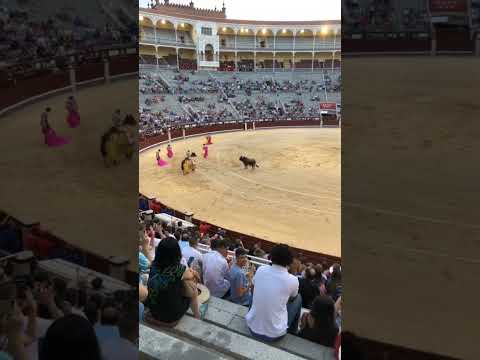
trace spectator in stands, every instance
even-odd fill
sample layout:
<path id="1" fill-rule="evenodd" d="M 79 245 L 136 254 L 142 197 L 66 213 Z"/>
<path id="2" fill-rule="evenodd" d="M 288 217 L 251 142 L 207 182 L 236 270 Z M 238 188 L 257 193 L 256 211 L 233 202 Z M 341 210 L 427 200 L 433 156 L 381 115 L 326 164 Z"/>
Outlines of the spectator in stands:
<path id="1" fill-rule="evenodd" d="M 265 252 L 261 247 L 261 244 L 259 243 L 255 243 L 253 247 L 253 249 L 251 249 L 250 254 L 251 256 L 263 258 L 264 257 L 266 253 Z"/>
<path id="2" fill-rule="evenodd" d="M 333 301 L 329 296 L 321 295 L 316 297 L 312 304 L 310 313 L 304 313 L 301 320 L 299 336 L 327 347 L 334 347 L 336 338 L 338 334 L 338 330 L 335 319 L 335 306 Z"/>
<path id="3" fill-rule="evenodd" d="M 56 295 L 54 287 L 48 276 L 45 280 L 43 277 L 45 275 L 41 275 L 41 281 L 37 282 L 36 290 L 34 294 L 38 304 L 38 315 L 43 318 L 48 319 L 57 319 L 63 316 L 63 313 L 57 305 L 55 301 L 55 297 Z"/>
<path id="4" fill-rule="evenodd" d="M 48 329 L 45 337 L 40 347 L 39 360 L 83 360 L 87 359 L 92 360 L 101 360 L 101 353 L 99 344 L 96 336 L 93 327 L 87 319 L 78 315 L 69 315 L 56 320 Z"/>
<path id="5" fill-rule="evenodd" d="M 143 304 L 146 300 L 148 296 L 148 290 L 146 286 L 142 284 L 142 283 L 140 280 L 139 287 L 139 321 L 142 321 L 144 318 L 144 304 Z"/>
<path id="6" fill-rule="evenodd" d="M 252 272 L 245 273 L 244 269 L 248 263 L 248 259 L 247 257 L 248 251 L 240 247 L 235 250 L 235 263 L 231 267 L 229 274 L 229 278 L 231 286 L 231 292 L 229 300 L 235 303 L 245 306 L 250 306 L 251 302 L 252 294 L 252 285 L 251 281 L 253 276 Z"/>
<path id="7" fill-rule="evenodd" d="M 14 310 L 13 316 L 8 317 L 1 313 L 0 324 L 0 360 L 27 360 L 27 353 L 25 347 L 24 331 L 23 328 L 24 324 L 22 315 L 17 306 Z"/>
<path id="8" fill-rule="evenodd" d="M 98 306 L 96 302 L 92 300 L 91 300 L 89 301 L 88 301 L 84 308 L 84 313 L 85 317 L 89 320 L 93 327 L 94 326 L 98 323 L 98 322 L 100 318 L 100 311 Z"/>
<path id="9" fill-rule="evenodd" d="M 155 258 L 151 267 L 148 282 L 148 295 L 146 304 L 150 311 L 149 321 L 153 321 L 165 325 L 174 326 L 186 312 L 189 306 L 196 318 L 200 318 L 198 299 L 198 293 L 195 281 L 199 275 L 181 263 L 181 252 L 176 238 L 168 237 L 160 242 L 157 248 Z"/>
<path id="10" fill-rule="evenodd" d="M 211 225 L 205 223 L 201 223 L 199 227 L 200 235 L 202 237 L 206 234 L 207 234 L 211 227 Z"/>
<path id="11" fill-rule="evenodd" d="M 181 249 L 183 259 L 187 262 L 188 266 L 193 268 L 197 270 L 201 268 L 203 260 L 203 256 L 201 252 L 197 250 L 198 242 L 198 237 L 194 235 L 188 235 L 188 245 Z"/>
<path id="12" fill-rule="evenodd" d="M 138 339 L 138 316 L 136 313 L 136 308 L 135 304 L 127 303 L 124 307 L 124 316 L 121 317 L 118 322 L 120 335 L 118 338 L 112 338 L 107 340 L 103 343 L 101 343 L 101 347 L 103 358 L 102 360 L 109 360 L 134 359 L 138 358 L 138 348 L 135 341 Z"/>
<path id="13" fill-rule="evenodd" d="M 305 277 L 299 279 L 299 291 L 301 295 L 302 299 L 302 307 L 310 309 L 312 303 L 316 296 L 320 295 L 320 288 L 315 284 L 316 274 L 314 267 L 308 267 L 305 271 Z"/>
<path id="14" fill-rule="evenodd" d="M 251 309 L 246 316 L 247 325 L 254 337 L 264 341 L 272 342 L 280 339 L 286 335 L 287 331 L 293 334 L 297 332 L 301 309 L 302 300 L 298 292 L 299 288 L 299 282 L 296 277 L 288 273 L 287 267 L 291 265 L 293 258 L 289 246 L 282 244 L 273 247 L 270 256 L 271 256 L 272 266 L 266 265 L 260 267 L 257 271 L 253 279 L 254 289 Z"/>
<path id="15" fill-rule="evenodd" d="M 227 255 L 228 253 L 225 241 L 217 238 L 211 241 L 211 247 L 212 251 L 204 255 L 202 269 L 204 282 L 205 286 L 209 289 L 212 296 L 222 298 L 227 298 L 230 294 L 229 270 L 230 270 L 227 260 Z"/>
<path id="16" fill-rule="evenodd" d="M 154 258 L 152 254 L 154 250 L 152 244 L 151 246 L 150 240 L 144 231 L 140 231 L 139 257 L 139 269 L 140 273 L 146 273 L 150 267 L 150 265 Z"/>
<path id="17" fill-rule="evenodd" d="M 329 269 L 330 275 L 327 281 L 326 288 L 327 292 L 332 298 L 335 301 L 341 296 L 342 292 L 342 285 L 341 280 L 342 282 L 341 271 L 341 267 L 339 264 L 335 264 Z"/>

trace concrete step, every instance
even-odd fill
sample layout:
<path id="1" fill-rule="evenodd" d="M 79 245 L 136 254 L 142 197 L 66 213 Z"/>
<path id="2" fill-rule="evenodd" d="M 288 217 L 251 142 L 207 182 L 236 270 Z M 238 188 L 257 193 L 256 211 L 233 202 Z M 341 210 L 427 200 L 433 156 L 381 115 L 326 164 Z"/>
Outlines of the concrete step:
<path id="1" fill-rule="evenodd" d="M 208 302 L 208 309 L 205 315 L 204 321 L 228 330 L 237 334 L 242 335 L 258 342 L 258 340 L 254 340 L 246 324 L 245 315 L 249 312 L 247 308 L 219 298 L 211 297 Z M 274 343 L 268 343 L 269 346 L 287 352 L 305 359 L 314 360 L 335 360 L 334 349 L 323 346 L 293 335 L 287 334 L 284 338 Z"/>
<path id="2" fill-rule="evenodd" d="M 181 359 L 185 358 L 185 353 L 179 353 L 177 358 L 166 358 L 165 346 L 161 344 L 166 333 L 177 339 L 188 339 L 189 342 L 195 344 L 195 351 L 201 348 L 221 354 L 220 356 L 226 359 L 257 360 L 304 360 L 304 358 L 290 353 L 221 327 L 189 316 L 184 316 L 181 320 L 178 325 L 171 329 L 163 328 L 158 328 L 145 324 L 140 324 L 140 351 L 151 356 L 159 355 L 155 359 Z M 172 350 L 177 351 L 174 346 L 180 346 L 173 343 L 168 353 L 174 355 Z M 185 346 L 185 340 L 181 346 Z"/>
<path id="3" fill-rule="evenodd" d="M 140 323 L 139 328 L 140 333 L 139 354 L 139 360 L 181 360 L 185 359 L 206 360 L 233 360 L 234 358 L 192 342 L 184 338 L 165 333 L 161 330 L 152 329 Z"/>

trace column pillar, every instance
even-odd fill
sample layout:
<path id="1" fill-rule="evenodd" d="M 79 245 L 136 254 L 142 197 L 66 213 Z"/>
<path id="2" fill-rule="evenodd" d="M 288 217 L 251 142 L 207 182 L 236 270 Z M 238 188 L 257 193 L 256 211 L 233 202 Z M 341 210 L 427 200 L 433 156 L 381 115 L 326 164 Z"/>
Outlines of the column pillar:
<path id="1" fill-rule="evenodd" d="M 480 33 L 477 33 L 475 37 L 475 54 L 476 56 L 480 56 Z"/>
<path id="2" fill-rule="evenodd" d="M 104 78 L 106 83 L 110 83 L 110 76 L 109 61 L 108 57 L 105 57 L 104 60 Z"/>
<path id="3" fill-rule="evenodd" d="M 432 33 L 431 44 L 431 51 L 430 55 L 433 56 L 435 56 L 437 53 L 437 39 L 435 26 L 432 26 L 431 35 Z"/>
<path id="4" fill-rule="evenodd" d="M 273 53 L 273 72 L 275 72 L 276 61 L 275 50 Z"/>
<path id="5" fill-rule="evenodd" d="M 75 94 L 77 89 L 76 78 L 76 74 L 75 69 L 72 63 L 69 66 L 69 73 L 70 83 L 71 89 L 73 94 Z"/>
<path id="6" fill-rule="evenodd" d="M 254 51 L 254 72 L 256 72 L 256 51 Z"/>
<path id="7" fill-rule="evenodd" d="M 180 69 L 179 58 L 179 50 L 177 46 L 176 49 L 176 55 L 177 63 L 177 67 L 178 71 Z"/>

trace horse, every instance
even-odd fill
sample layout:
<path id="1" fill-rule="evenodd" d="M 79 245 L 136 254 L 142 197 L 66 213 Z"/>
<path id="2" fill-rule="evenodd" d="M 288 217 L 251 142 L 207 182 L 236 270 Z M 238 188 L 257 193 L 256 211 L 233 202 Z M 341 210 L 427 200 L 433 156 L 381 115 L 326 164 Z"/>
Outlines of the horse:
<path id="1" fill-rule="evenodd" d="M 117 165 L 122 158 L 132 159 L 134 152 L 134 145 L 131 141 L 127 132 L 121 129 L 115 127 L 111 127 L 107 132 L 102 135 L 101 140 L 101 147 L 100 145 L 101 154 L 107 167 L 111 165 Z"/>
<path id="2" fill-rule="evenodd" d="M 184 175 L 186 175 L 195 170 L 196 167 L 193 161 L 193 160 L 188 157 L 186 157 L 181 163 L 181 169 Z"/>
<path id="3" fill-rule="evenodd" d="M 239 160 L 242 162 L 246 170 L 250 165 L 253 170 L 255 167 L 259 167 L 255 159 L 246 157 L 244 156 L 240 156 Z"/>

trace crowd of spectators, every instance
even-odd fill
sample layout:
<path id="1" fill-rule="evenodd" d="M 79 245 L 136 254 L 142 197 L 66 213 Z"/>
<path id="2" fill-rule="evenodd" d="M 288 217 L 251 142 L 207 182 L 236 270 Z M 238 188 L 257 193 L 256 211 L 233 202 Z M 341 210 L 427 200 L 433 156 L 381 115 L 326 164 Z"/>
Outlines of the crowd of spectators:
<path id="1" fill-rule="evenodd" d="M 197 77 L 195 71 L 183 72 L 176 71 L 168 83 L 164 80 L 150 72 L 141 72 L 140 76 L 141 112 L 140 134 L 148 136 L 165 132 L 168 128 L 173 129 L 193 124 L 261 119 L 292 119 L 310 117 L 320 117 L 321 113 L 319 104 L 324 98 L 326 93 L 339 93 L 341 89 L 341 77 L 336 75 L 324 74 L 322 80 L 314 79 L 280 80 L 259 75 L 258 79 L 234 75 L 227 78 L 213 74 L 207 78 Z"/>
<path id="2" fill-rule="evenodd" d="M 123 18 L 123 26 L 119 26 L 99 9 L 99 16 L 93 20 L 77 9 L 59 8 L 53 13 L 47 14 L 47 10 L 27 1 L 23 1 L 21 6 L 10 6 L 0 5 L 0 79 L 10 82 L 16 78 L 40 71 L 47 71 L 64 70 L 72 60 L 77 64 L 88 61 L 92 58 L 98 59 L 97 49 L 105 47 L 115 47 L 136 43 L 138 26 L 134 21 Z"/>
<path id="3" fill-rule="evenodd" d="M 250 249 L 246 248 L 241 240 L 230 238 L 227 231 L 220 229 L 213 233 L 210 225 L 202 224 L 198 227 L 187 226 L 182 221 L 166 223 L 156 218 L 147 218 L 140 214 L 139 221 L 140 319 L 144 321 L 163 326 L 175 326 L 190 308 L 194 317 L 201 319 L 204 315 L 198 297 L 197 284 L 204 284 L 212 296 L 233 302 L 249 308 L 245 321 L 253 337 L 263 341 L 272 342 L 279 340 L 289 333 L 328 347 L 337 347 L 340 335 L 342 312 L 341 308 L 342 288 L 341 267 L 338 263 L 333 265 L 306 263 L 295 257 L 288 245 L 276 244 L 268 254 L 258 242 Z"/>
<path id="4" fill-rule="evenodd" d="M 2 7 L 0 11 L 0 42 L 2 50 L 0 54 L 0 61 L 16 60 L 21 59 L 27 61 L 67 54 L 71 51 L 93 46 L 118 44 L 123 43 L 131 43 L 136 41 L 133 24 L 128 24 L 127 28 L 119 28 L 108 22 L 100 25 L 90 23 L 88 19 L 72 14 L 66 14 L 59 12 L 53 16 L 43 20 L 36 19 L 27 11 Z"/>
<path id="5" fill-rule="evenodd" d="M 427 2 L 417 2 L 394 0 L 348 0 L 342 3 L 342 22 L 347 33 L 362 32 L 368 32 L 372 28 L 371 32 L 382 30 L 386 32 L 419 31 L 428 31 Z"/>
<path id="6" fill-rule="evenodd" d="M 66 280 L 42 271 L 34 265 L 31 272 L 19 275 L 11 258 L 0 260 L 0 345 L 0 358 L 12 360 L 83 360 L 87 359 L 100 360 L 129 359 L 137 356 L 138 332 L 138 310 L 136 289 L 112 292 L 105 288 L 102 278 L 81 278 Z"/>

